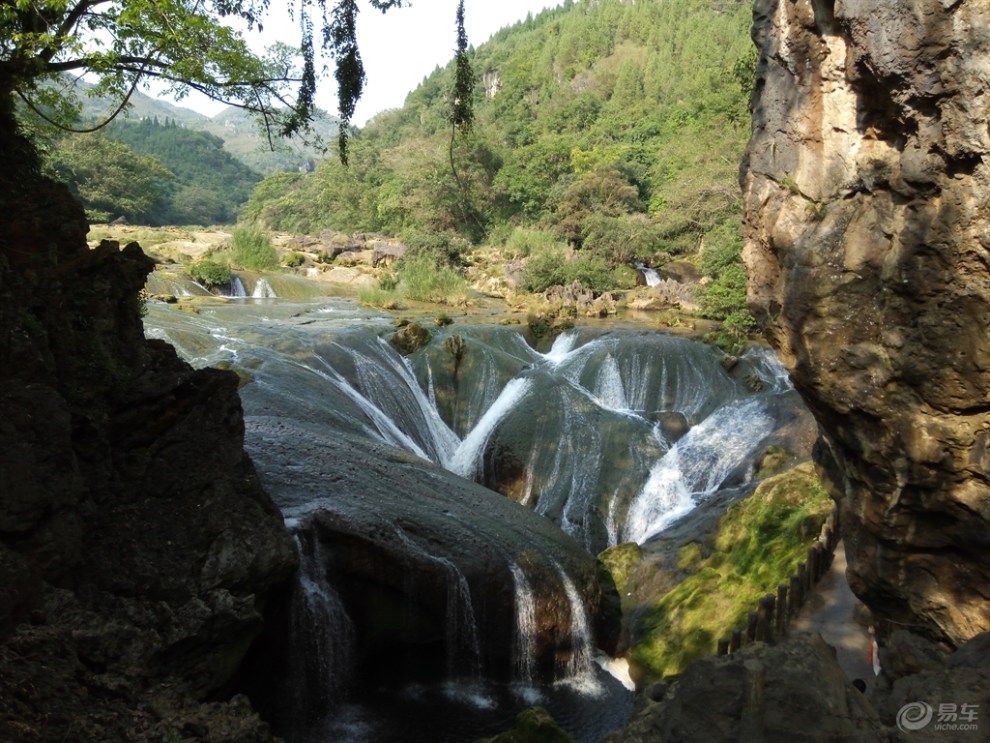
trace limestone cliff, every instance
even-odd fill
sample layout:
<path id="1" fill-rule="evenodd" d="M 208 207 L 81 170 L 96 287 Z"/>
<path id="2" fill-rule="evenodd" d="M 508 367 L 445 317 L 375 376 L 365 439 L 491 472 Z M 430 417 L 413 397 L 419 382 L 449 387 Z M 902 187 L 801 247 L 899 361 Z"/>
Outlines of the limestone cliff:
<path id="1" fill-rule="evenodd" d="M 215 370 L 193 371 L 168 345 L 144 339 L 138 294 L 152 265 L 135 244 L 122 250 L 110 242 L 89 250 L 85 217 L 64 188 L 40 176 L 28 146 L 11 131 L 8 118 L 0 116 L 0 136 L 5 148 L 0 166 L 0 739 L 5 741 L 158 740 L 191 737 L 212 740 L 268 740 L 271 735 L 242 698 L 230 706 L 202 702 L 225 687 L 262 624 L 261 613 L 267 594 L 293 571 L 295 554 L 279 513 L 262 489 L 243 447 L 243 422 L 235 375 Z"/>
<path id="2" fill-rule="evenodd" d="M 750 303 L 767 321 L 768 335 L 823 429 L 817 456 L 841 505 L 851 586 L 890 629 L 904 625 L 955 646 L 990 627 L 990 257 L 990 6 L 980 0 L 888 0 L 755 0 L 753 35 L 760 53 L 753 107 L 753 133 L 742 172 L 745 202 L 745 257 L 750 276 Z"/>

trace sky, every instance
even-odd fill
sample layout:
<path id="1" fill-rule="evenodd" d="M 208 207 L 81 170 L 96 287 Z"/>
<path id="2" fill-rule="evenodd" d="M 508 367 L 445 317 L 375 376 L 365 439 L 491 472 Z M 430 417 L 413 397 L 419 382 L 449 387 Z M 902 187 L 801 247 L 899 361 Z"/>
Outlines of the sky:
<path id="1" fill-rule="evenodd" d="M 358 19 L 358 40 L 367 79 L 362 98 L 357 105 L 352 123 L 361 127 L 372 117 L 383 110 L 401 107 L 407 94 L 423 81 L 438 65 L 445 65 L 453 56 L 456 42 L 455 27 L 456 0 L 410 0 L 410 6 L 394 9 L 382 14 L 363 1 Z M 465 0 L 465 26 L 471 45 L 478 46 L 503 27 L 525 19 L 528 13 L 538 14 L 543 9 L 559 5 L 562 0 Z M 278 40 L 297 47 L 299 39 L 298 26 L 288 18 L 282 3 L 272 3 L 269 17 L 264 21 L 264 34 L 247 34 L 248 42 L 260 50 Z M 331 72 L 318 84 L 317 105 L 332 113 L 336 112 L 336 89 Z M 205 98 L 200 99 L 189 96 L 179 104 L 210 116 L 224 107 Z"/>

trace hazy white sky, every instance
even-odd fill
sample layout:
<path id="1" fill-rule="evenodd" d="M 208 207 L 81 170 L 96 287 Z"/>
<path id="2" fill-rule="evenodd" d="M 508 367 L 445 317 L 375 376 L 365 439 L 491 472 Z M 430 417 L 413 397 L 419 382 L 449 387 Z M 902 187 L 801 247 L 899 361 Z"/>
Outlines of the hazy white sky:
<path id="1" fill-rule="evenodd" d="M 367 78 L 364 93 L 356 109 L 353 123 L 360 126 L 381 110 L 401 107 L 407 94 L 439 65 L 444 65 L 452 58 L 456 42 L 455 27 L 456 0 L 411 0 L 410 6 L 391 10 L 383 14 L 362 1 L 358 24 L 359 43 Z M 470 43 L 477 47 L 501 28 L 522 20 L 531 12 L 535 15 L 543 9 L 559 5 L 562 0 L 465 0 L 465 24 Z M 299 40 L 298 27 L 285 15 L 284 4 L 274 3 L 264 25 L 264 35 L 249 35 L 249 40 L 260 49 L 280 40 L 295 47 Z M 317 104 L 332 113 L 336 111 L 336 88 L 331 74 L 318 85 Z M 197 101 L 191 95 L 180 104 L 210 115 L 218 112 L 223 107 L 208 100 Z"/>

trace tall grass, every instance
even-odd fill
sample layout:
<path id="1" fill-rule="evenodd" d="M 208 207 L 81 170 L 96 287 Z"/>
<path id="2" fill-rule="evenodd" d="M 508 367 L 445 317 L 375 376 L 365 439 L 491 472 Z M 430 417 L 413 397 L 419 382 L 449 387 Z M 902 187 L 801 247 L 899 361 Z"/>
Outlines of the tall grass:
<path id="1" fill-rule="evenodd" d="M 231 262 L 245 269 L 259 271 L 276 269 L 279 265 L 278 255 L 267 232 L 253 225 L 240 225 L 234 228 L 232 235 L 232 245 Z"/>

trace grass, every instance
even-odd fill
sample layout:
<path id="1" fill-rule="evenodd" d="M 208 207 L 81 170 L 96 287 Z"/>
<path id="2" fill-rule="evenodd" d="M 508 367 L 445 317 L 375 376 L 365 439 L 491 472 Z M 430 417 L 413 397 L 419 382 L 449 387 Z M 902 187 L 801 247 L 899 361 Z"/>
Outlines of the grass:
<path id="1" fill-rule="evenodd" d="M 716 640 L 742 625 L 759 598 L 786 581 L 805 557 L 807 548 L 819 534 L 821 526 L 833 506 L 811 464 L 807 463 L 764 481 L 752 496 L 732 506 L 722 518 L 705 558 L 700 544 L 690 543 L 678 555 L 678 566 L 684 569 L 694 568 L 694 572 L 643 614 L 635 630 L 636 640 L 632 652 L 631 662 L 646 682 L 680 673 L 693 660 L 714 653 Z"/>

